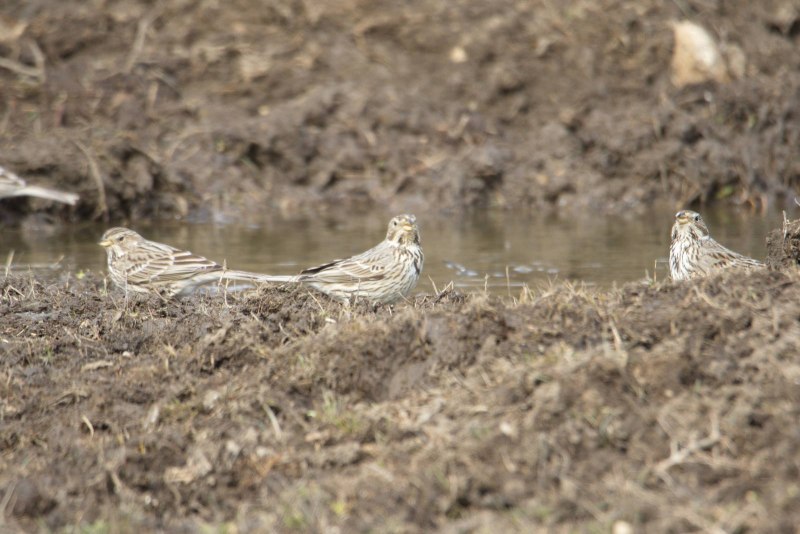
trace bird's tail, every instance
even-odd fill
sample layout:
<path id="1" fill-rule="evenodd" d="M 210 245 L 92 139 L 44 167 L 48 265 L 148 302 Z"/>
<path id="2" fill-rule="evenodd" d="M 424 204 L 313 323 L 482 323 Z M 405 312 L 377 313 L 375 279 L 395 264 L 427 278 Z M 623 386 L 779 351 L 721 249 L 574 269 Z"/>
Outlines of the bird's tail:
<path id="1" fill-rule="evenodd" d="M 79 195 L 72 193 L 35 186 L 26 186 L 15 191 L 13 196 L 31 196 L 51 200 L 68 204 L 74 206 L 79 199 Z"/>
<path id="2" fill-rule="evenodd" d="M 244 271 L 232 270 L 224 270 L 223 278 L 230 280 L 259 283 L 294 283 L 299 281 L 299 277 L 292 275 L 271 275 Z"/>

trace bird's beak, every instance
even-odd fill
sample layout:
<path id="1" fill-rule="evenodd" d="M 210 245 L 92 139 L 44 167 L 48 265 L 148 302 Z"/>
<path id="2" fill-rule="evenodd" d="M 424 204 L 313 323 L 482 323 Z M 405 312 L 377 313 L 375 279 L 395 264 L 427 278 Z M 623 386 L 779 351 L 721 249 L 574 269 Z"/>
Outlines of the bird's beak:
<path id="1" fill-rule="evenodd" d="M 412 232 L 414 229 L 414 225 L 408 224 L 404 224 L 403 226 L 403 230 L 406 232 Z"/>
<path id="2" fill-rule="evenodd" d="M 106 248 L 112 245 L 111 241 L 106 239 L 99 242 L 98 243 L 99 246 Z"/>

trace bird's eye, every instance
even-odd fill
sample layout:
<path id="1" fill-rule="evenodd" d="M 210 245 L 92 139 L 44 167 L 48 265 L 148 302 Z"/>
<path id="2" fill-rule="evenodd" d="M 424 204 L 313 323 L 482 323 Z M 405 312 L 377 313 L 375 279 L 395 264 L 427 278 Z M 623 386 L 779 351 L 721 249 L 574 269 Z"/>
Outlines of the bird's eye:
<path id="1" fill-rule="evenodd" d="M 697 214 L 694 216 L 694 220 L 699 222 L 700 220 L 700 216 L 701 215 Z"/>

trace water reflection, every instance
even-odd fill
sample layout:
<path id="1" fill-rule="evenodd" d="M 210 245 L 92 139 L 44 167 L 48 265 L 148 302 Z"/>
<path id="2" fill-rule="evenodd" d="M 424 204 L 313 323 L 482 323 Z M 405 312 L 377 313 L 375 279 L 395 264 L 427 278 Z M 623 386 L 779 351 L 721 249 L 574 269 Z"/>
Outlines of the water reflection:
<path id="1" fill-rule="evenodd" d="M 534 217 L 505 212 L 487 212 L 450 218 L 418 216 L 426 259 L 418 291 L 432 291 L 431 279 L 440 288 L 452 280 L 457 287 L 506 292 L 509 288 L 553 278 L 575 280 L 603 286 L 640 279 L 647 273 L 663 278 L 667 276 L 666 261 L 674 209 L 658 208 L 635 218 L 595 215 L 583 217 Z M 316 218 L 298 220 L 270 219 L 247 225 L 196 224 L 169 222 L 136 225 L 135 229 L 148 238 L 185 248 L 233 268 L 278 274 L 294 274 L 303 268 L 360 252 L 378 243 L 384 237 L 390 214 L 370 213 L 339 220 Z M 32 229 L 4 229 L 0 234 L 0 262 L 4 263 L 13 249 L 13 270 L 44 269 L 57 261 L 60 269 L 105 271 L 105 254 L 96 242 L 106 227 L 89 225 L 75 225 L 48 231 Z M 781 214 L 751 215 L 737 210 L 703 210 L 713 237 L 730 248 L 763 260 L 765 254 L 765 237 L 770 229 L 780 226 Z"/>

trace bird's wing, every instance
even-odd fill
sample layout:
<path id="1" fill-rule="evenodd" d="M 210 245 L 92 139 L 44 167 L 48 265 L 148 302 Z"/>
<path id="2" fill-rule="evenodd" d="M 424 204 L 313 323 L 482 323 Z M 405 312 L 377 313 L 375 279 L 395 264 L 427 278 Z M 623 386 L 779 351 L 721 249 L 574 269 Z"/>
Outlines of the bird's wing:
<path id="1" fill-rule="evenodd" d="M 703 260 L 704 266 L 712 269 L 716 269 L 732 267 L 754 267 L 763 266 L 762 262 L 735 252 L 725 247 L 709 237 L 707 237 L 707 247 L 705 247 L 707 251 Z"/>
<path id="2" fill-rule="evenodd" d="M 309 280 L 326 283 L 344 283 L 357 281 L 362 282 L 382 279 L 385 275 L 386 269 L 383 262 L 377 261 L 380 256 L 375 253 L 377 249 L 372 249 L 366 252 L 350 258 L 338 260 L 302 271 L 300 277 L 300 281 Z"/>
<path id="3" fill-rule="evenodd" d="M 202 273 L 222 271 L 222 267 L 214 262 L 203 257 L 159 243 L 150 242 L 145 245 L 141 245 L 128 255 L 129 267 L 127 274 L 127 278 L 130 283 L 164 282 L 179 281 L 187 279 Z"/>

